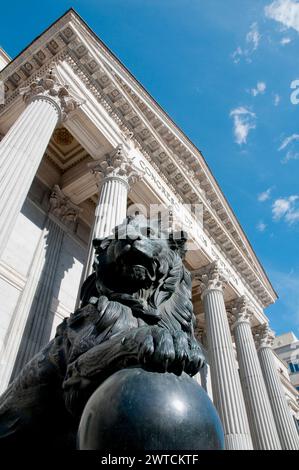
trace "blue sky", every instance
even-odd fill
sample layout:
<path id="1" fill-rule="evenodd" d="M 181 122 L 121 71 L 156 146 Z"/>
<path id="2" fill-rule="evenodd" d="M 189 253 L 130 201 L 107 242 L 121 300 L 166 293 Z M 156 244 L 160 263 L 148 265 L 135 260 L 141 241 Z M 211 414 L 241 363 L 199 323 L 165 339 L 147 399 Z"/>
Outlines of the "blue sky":
<path id="1" fill-rule="evenodd" d="M 292 330 L 299 336 L 299 106 L 291 102 L 291 83 L 299 77 L 298 49 L 299 45 L 299 0 L 86 0 L 69 2 L 64 0 L 57 2 L 45 0 L 39 6 L 31 0 L 4 3 L 1 7 L 0 45 L 13 57 L 57 18 L 72 6 L 130 70 L 201 150 L 246 233 L 280 297 L 278 301 L 266 311 L 277 334 Z"/>

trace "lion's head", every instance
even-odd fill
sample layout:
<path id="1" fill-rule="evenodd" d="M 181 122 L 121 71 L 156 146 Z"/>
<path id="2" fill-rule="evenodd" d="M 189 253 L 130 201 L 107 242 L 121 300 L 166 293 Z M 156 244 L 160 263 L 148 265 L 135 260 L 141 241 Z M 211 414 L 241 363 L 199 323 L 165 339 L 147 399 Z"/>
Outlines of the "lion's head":
<path id="1" fill-rule="evenodd" d="M 167 271 L 167 266 L 172 260 L 174 256 L 173 250 L 177 250 L 177 255 L 183 254 L 183 249 L 186 239 L 184 234 L 180 234 L 179 238 L 174 239 L 175 235 L 173 233 L 169 234 L 162 231 L 159 224 L 155 221 L 150 221 L 141 216 L 127 218 L 126 222 L 116 228 L 112 239 L 107 238 L 103 240 L 96 239 L 93 243 L 96 250 L 96 256 L 94 266 L 97 276 L 97 286 L 100 291 L 107 289 L 114 292 L 122 292 L 130 294 L 137 292 L 141 289 L 149 289 L 153 286 L 158 284 L 165 275 Z"/>
<path id="2" fill-rule="evenodd" d="M 150 221 L 141 216 L 129 217 L 124 223 L 115 228 L 114 236 L 102 239 L 94 239 L 93 244 L 96 252 L 94 266 L 95 273 L 83 284 L 81 296 L 82 305 L 86 304 L 91 296 L 105 295 L 112 300 L 116 300 L 131 307 L 133 311 L 150 320 L 171 323 L 177 328 L 189 329 L 192 322 L 193 312 L 191 298 L 191 280 L 189 272 L 184 268 L 183 261 L 187 237 L 184 232 L 164 232 L 157 221 Z"/>

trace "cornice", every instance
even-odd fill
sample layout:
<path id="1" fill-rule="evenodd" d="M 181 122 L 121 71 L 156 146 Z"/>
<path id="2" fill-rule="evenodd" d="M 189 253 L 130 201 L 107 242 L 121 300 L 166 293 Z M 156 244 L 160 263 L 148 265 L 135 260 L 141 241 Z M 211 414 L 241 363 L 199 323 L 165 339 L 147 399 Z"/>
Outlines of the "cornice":
<path id="1" fill-rule="evenodd" d="M 76 72 L 119 126 L 125 135 L 132 140 L 159 173 L 167 185 L 178 195 L 181 202 L 190 203 L 204 202 L 204 228 L 215 242 L 229 262 L 235 267 L 250 290 L 265 307 L 276 300 L 276 294 L 238 222 L 208 167 L 201 153 L 189 140 L 138 82 L 98 38 L 88 28 L 75 12 L 70 10 L 33 42 L 0 73 L 0 78 L 4 79 L 7 99 L 6 104 L 0 106 L 0 111 L 11 105 L 18 96 L 20 86 L 30 85 L 37 77 L 41 77 L 53 62 L 66 60 Z"/>

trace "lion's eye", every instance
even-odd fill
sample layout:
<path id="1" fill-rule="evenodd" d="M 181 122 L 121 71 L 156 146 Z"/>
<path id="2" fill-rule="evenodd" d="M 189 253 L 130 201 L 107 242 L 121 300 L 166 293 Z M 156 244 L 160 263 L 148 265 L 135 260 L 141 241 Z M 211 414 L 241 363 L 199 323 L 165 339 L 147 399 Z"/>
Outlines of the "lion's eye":
<path id="1" fill-rule="evenodd" d="M 140 232 L 141 232 L 143 236 L 145 236 L 149 237 L 154 235 L 154 230 L 150 227 L 142 227 L 141 229 L 140 227 Z"/>

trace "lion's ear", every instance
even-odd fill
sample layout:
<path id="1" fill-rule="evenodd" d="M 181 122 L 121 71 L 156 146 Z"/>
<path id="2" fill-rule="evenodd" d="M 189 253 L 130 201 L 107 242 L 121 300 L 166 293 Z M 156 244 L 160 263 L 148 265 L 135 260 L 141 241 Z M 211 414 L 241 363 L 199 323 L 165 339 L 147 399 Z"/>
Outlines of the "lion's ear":
<path id="1" fill-rule="evenodd" d="M 101 238 L 96 238 L 94 239 L 93 239 L 92 243 L 96 253 L 98 254 L 101 252 L 99 251 L 105 250 L 110 243 L 110 239 L 108 238 L 99 239 Z"/>
<path id="2" fill-rule="evenodd" d="M 93 239 L 92 243 L 95 250 L 97 251 L 101 246 L 103 239 L 96 238 L 94 239 Z"/>
<path id="3" fill-rule="evenodd" d="M 184 231 L 178 231 L 174 232 L 170 232 L 168 240 L 169 247 L 173 250 L 177 251 L 180 255 L 182 259 L 183 259 L 187 250 L 186 245 L 187 239 L 188 241 L 188 236 L 186 232 Z"/>

